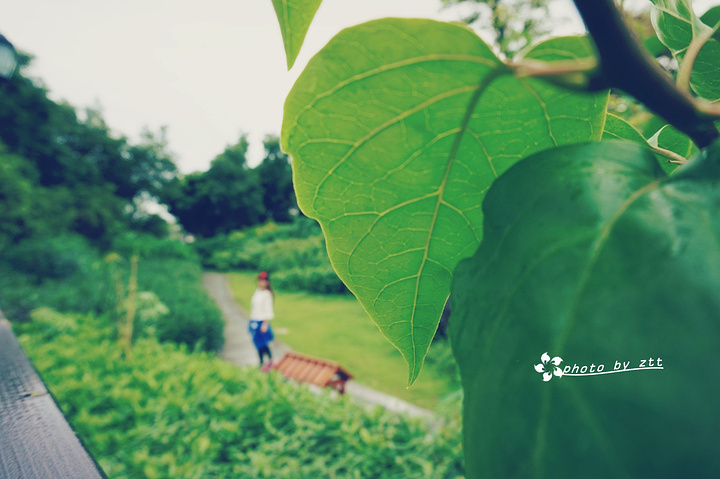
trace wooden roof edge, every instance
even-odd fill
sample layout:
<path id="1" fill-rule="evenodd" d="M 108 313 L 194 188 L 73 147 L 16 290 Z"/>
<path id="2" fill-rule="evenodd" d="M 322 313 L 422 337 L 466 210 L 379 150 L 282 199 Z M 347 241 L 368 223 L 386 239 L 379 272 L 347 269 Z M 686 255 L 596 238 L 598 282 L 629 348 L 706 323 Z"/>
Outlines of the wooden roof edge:
<path id="1" fill-rule="evenodd" d="M 354 376 L 338 363 L 334 361 L 329 360 L 293 351 L 289 351 L 282 357 L 278 364 L 284 360 L 288 356 L 297 358 L 298 359 L 306 361 L 316 361 L 323 364 L 337 368 L 339 373 L 340 372 L 346 376 L 348 380 L 353 378 Z"/>

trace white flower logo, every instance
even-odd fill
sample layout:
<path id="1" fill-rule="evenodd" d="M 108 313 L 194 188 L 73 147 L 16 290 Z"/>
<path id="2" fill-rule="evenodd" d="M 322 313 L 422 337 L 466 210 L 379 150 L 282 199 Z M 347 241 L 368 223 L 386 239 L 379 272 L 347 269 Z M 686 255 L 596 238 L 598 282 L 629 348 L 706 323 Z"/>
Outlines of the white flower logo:
<path id="1" fill-rule="evenodd" d="M 562 369 L 559 366 L 562 361 L 561 357 L 553 357 L 552 360 L 546 351 L 541 357 L 542 363 L 537 364 L 533 367 L 537 372 L 543 374 L 543 381 L 547 382 L 551 379 L 553 375 L 558 377 L 562 377 L 563 373 Z M 548 363 L 552 363 L 549 366 Z"/>

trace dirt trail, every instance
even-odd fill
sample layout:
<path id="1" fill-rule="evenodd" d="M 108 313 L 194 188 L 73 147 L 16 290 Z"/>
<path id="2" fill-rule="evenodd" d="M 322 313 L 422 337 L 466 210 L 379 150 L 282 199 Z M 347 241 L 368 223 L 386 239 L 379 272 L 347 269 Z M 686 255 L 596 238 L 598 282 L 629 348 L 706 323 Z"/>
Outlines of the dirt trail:
<path id="1" fill-rule="evenodd" d="M 225 341 L 220 357 L 227 361 L 240 366 L 259 366 L 259 361 L 256 350 L 248 332 L 248 315 L 245 311 L 236 301 L 230 289 L 226 276 L 222 273 L 207 272 L 203 273 L 203 283 L 205 288 L 218 305 L 225 321 L 224 337 Z M 434 420 L 434 414 L 430 411 L 419 407 L 395 397 L 375 390 L 351 380 L 346 384 L 346 393 L 354 399 L 363 404 L 373 406 L 377 405 L 391 411 Z M 279 361 L 290 349 L 287 345 L 275 339 L 270 345 L 274 360 Z"/>

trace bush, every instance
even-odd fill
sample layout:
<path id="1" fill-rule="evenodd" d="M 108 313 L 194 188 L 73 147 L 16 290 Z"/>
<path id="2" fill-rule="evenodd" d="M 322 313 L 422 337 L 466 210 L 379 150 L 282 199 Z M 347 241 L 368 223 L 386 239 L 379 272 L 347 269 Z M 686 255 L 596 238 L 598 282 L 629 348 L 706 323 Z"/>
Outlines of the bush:
<path id="1" fill-rule="evenodd" d="M 282 289 L 312 292 L 326 294 L 339 294 L 348 293 L 347 289 L 337 276 L 330 263 L 327 253 L 324 238 L 316 222 L 303 217 L 290 224 L 279 225 L 271 223 L 225 236 L 200 241 L 198 245 L 198 251 L 203 259 L 204 266 L 221 271 L 237 270 L 268 271 L 272 276 L 274 285 Z"/>
<path id="2" fill-rule="evenodd" d="M 163 341 L 172 341 L 208 351 L 219 351 L 223 344 L 223 336 L 224 322 L 216 305 L 204 290 L 202 283 L 202 270 L 196 262 L 181 259 L 163 258 L 147 258 L 140 260 L 138 267 L 138 288 L 143 291 L 152 291 L 169 310 L 169 314 L 160 317 L 155 324 L 157 338 Z"/>
<path id="3" fill-rule="evenodd" d="M 140 258 L 167 258 L 182 259 L 194 261 L 200 261 L 197 253 L 193 248 L 175 239 L 165 239 L 156 237 L 149 234 L 140 234 L 126 233 L 116 238 L 113 244 L 113 250 L 123 257 L 128 258 L 137 253 Z"/>
<path id="4" fill-rule="evenodd" d="M 136 251 L 140 257 L 138 279 L 139 292 L 155 294 L 158 301 L 170 311 L 166 314 L 157 315 L 151 319 L 142 317 L 142 304 L 138 314 L 136 335 L 152 328 L 159 339 L 173 341 L 209 351 L 217 351 L 222 347 L 224 323 L 215 304 L 207 295 L 202 284 L 202 272 L 199 266 L 197 254 L 189 247 L 177 241 L 160 239 L 147 235 L 127 234 L 116 239 L 114 247 L 121 255 L 113 255 L 113 261 L 102 261 L 98 252 L 79 236 L 63 236 L 56 238 L 36 238 L 8 248 L 0 259 L 0 306 L 10 320 L 21 321 L 29 319 L 29 312 L 38 307 L 49 307 L 61 312 L 100 313 L 117 310 L 117 297 L 112 269 L 118 270 L 124 289 L 127 289 L 129 265 L 127 259 Z"/>
<path id="5" fill-rule="evenodd" d="M 59 237 L 37 237 L 25 240 L 8 248 L 3 255 L 4 261 L 16 271 L 34 279 L 38 283 L 44 279 L 65 279 L 77 273 L 82 269 L 87 269 L 88 263 L 96 259 L 96 255 L 87 255 L 88 245 L 82 238 L 75 236 L 61 236 Z"/>
<path id="6" fill-rule="evenodd" d="M 348 291 L 333 269 L 328 265 L 309 268 L 294 268 L 276 273 L 272 276 L 273 284 L 281 289 L 288 290 L 305 291 L 323 294 L 338 294 L 347 293 Z"/>
<path id="7" fill-rule="evenodd" d="M 344 398 L 335 399 L 328 393 L 315 394 L 274 374 L 263 374 L 255 369 L 241 369 L 199 353 L 189 354 L 185 348 L 170 344 L 161 345 L 151 338 L 139 340 L 134 347 L 132 362 L 122 361 L 119 346 L 112 338 L 112 329 L 92 316 L 64 317 L 64 327 L 48 333 L 46 320 L 24 326 L 20 340 L 71 423 L 107 474 L 115 478 L 173 478 L 177 477 L 252 478 L 454 478 L 462 476 L 460 435 L 456 424 L 429 429 L 425 424 L 379 410 L 369 412 Z"/>
<path id="8" fill-rule="evenodd" d="M 101 312 L 114 307 L 114 293 L 111 287 L 109 272 L 96 250 L 91 247 L 84 238 L 69 235 L 56 237 L 40 237 L 29 239 L 6 249 L 0 259 L 0 304 L 9 318 L 20 321 L 28 319 L 28 313 L 35 308 L 45 306 L 64 312 Z"/>

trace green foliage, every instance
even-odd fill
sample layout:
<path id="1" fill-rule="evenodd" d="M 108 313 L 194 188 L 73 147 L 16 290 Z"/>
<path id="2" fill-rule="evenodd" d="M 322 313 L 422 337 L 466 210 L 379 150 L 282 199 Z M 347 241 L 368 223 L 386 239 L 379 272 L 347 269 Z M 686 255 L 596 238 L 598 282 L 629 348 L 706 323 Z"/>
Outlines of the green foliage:
<path id="1" fill-rule="evenodd" d="M 651 145 L 669 150 L 684 158 L 690 158 L 698 153 L 698 149 L 688 137 L 669 125 L 663 125 L 648 141 Z"/>
<path id="2" fill-rule="evenodd" d="M 668 47 L 680 64 L 680 69 L 687 53 L 690 52 L 690 44 L 696 42 L 701 42 L 701 47 L 692 66 L 692 71 L 689 77 L 690 84 L 696 93 L 705 98 L 711 100 L 720 99 L 720 42 L 713 37 L 716 25 L 707 26 L 694 12 L 690 0 L 653 0 L 655 7 L 652 12 L 652 21 L 661 42 Z M 712 14 L 706 18 L 710 20 L 714 18 Z"/>
<path id="3" fill-rule="evenodd" d="M 463 18 L 463 22 L 475 27 L 480 31 L 495 34 L 495 42 L 500 51 L 510 56 L 550 32 L 550 25 L 558 23 L 560 19 L 548 20 L 551 14 L 550 6 L 553 2 L 546 0 L 441 0 L 444 7 L 460 6 L 471 13 Z"/>
<path id="4" fill-rule="evenodd" d="M 464 392 L 464 431 L 468 477 L 642 477 L 717 476 L 720 470 L 712 439 L 717 413 L 711 408 L 720 391 L 712 376 L 718 367 L 719 334 L 716 315 L 720 301 L 720 257 L 717 214 L 720 155 L 719 110 L 707 101 L 720 99 L 720 48 L 716 10 L 698 20 L 688 0 L 654 0 L 653 23 L 659 39 L 680 63 L 675 86 L 633 41 L 613 0 L 575 0 L 601 56 L 600 62 L 551 62 L 586 58 L 588 53 L 569 50 L 570 40 L 556 39 L 537 46 L 525 57 L 501 64 L 479 40 L 461 27 L 427 21 L 384 19 L 341 31 L 309 64 L 286 100 L 282 145 L 293 155 L 294 180 L 301 209 L 321 222 L 334 266 L 389 338 L 403 350 L 415 375 L 431 332 L 453 275 L 452 346 L 461 370 Z M 665 356 L 665 370 L 590 378 L 562 377 L 562 370 L 548 373 L 546 351 L 581 364 L 632 360 L 635 366 L 650 356 Z M 574 97 L 576 90 L 595 92 L 604 87 L 621 88 L 666 117 L 660 122 L 646 111 L 643 135 L 618 117 L 605 118 L 603 95 Z M 662 155 L 681 166 L 668 177 L 654 155 Z M 454 266 L 480 243 L 474 258 Z M 563 147 L 602 139 L 625 140 Z M 687 162 L 696 145 L 702 148 L 694 160 Z"/>
<path id="5" fill-rule="evenodd" d="M 0 304 L 6 315 L 11 319 L 21 321 L 27 318 L 30 311 L 38 307 L 44 306 L 65 312 L 101 312 L 114 307 L 114 299 L 111 287 L 109 272 L 96 251 L 90 247 L 85 239 L 76 235 L 72 236 L 61 235 L 56 237 L 40 237 L 29 239 L 7 248 L 0 256 Z"/>
<path id="6" fill-rule="evenodd" d="M 239 270 L 268 271 L 271 275 L 273 285 L 287 291 L 305 291 L 326 294 L 344 294 L 348 291 L 333 269 L 328 258 L 324 239 L 316 222 L 301 216 L 288 224 L 267 223 L 261 226 L 231 233 L 230 235 L 217 237 L 199 241 L 197 247 L 206 267 L 223 271 Z"/>
<path id="7" fill-rule="evenodd" d="M 312 20 L 322 0 L 272 0 L 273 5 L 280 25 L 287 61 L 287 69 L 291 69 L 301 48 L 303 42 Z"/>
<path id="8" fill-rule="evenodd" d="M 696 153 L 697 149 L 688 137 L 668 125 L 664 125 L 656 133 L 646 140 L 642 133 L 623 119 L 612 114 L 608 113 L 602 139 L 607 140 L 625 140 L 645 145 L 650 145 L 658 155 L 658 161 L 666 173 L 670 174 L 677 168 L 677 164 L 671 162 L 690 157 Z"/>
<path id="9" fill-rule="evenodd" d="M 191 248 L 176 241 L 159 239 L 154 237 L 126 234 L 116 239 L 117 263 L 113 266 L 102 260 L 97 250 L 89 246 L 87 240 L 78 236 L 40 237 L 26 240 L 10 247 L 0 256 L 0 303 L 8 318 L 19 321 L 27 319 L 30 311 L 39 307 L 49 307 L 62 312 L 103 313 L 116 310 L 117 299 L 112 268 L 119 268 L 121 280 L 126 284 L 129 264 L 126 259 L 136 252 L 140 255 L 139 274 L 139 290 L 144 294 L 154 295 L 159 303 L 170 311 L 164 314 L 158 314 L 162 309 L 150 298 L 139 306 L 138 316 L 146 313 L 151 316 L 140 318 L 138 334 L 151 329 L 159 339 L 177 342 L 209 351 L 217 351 L 222 347 L 224 323 L 216 306 L 202 288 L 202 274 L 197 256 Z"/>
<path id="10" fill-rule="evenodd" d="M 9 245 L 31 232 L 34 226 L 31 219 L 34 205 L 33 192 L 32 168 L 20 157 L 2 152 L 3 147 L 0 143 L 0 200 L 3 206 L 0 210 L 0 252 Z"/>
<path id="11" fill-rule="evenodd" d="M 548 150 L 523 161 L 496 182 L 485 200 L 485 239 L 475 256 L 457 267 L 453 288 L 452 337 L 465 385 L 466 465 L 471 478 L 485 473 L 495 477 L 544 477 L 548 475 L 592 477 L 715 477 L 720 471 L 713 440 L 716 414 L 712 406 L 720 397 L 720 386 L 711 378 L 720 365 L 716 313 L 720 305 L 720 278 L 719 219 L 716 214 L 719 145 L 671 177 L 666 177 L 649 151 L 629 143 L 605 143 Z M 633 368 L 649 356 L 663 356 L 665 370 L 584 378 L 559 378 L 546 385 L 531 367 L 546 350 L 571 364 L 603 363 L 611 370 L 615 361 L 631 360 Z M 484 387 L 488 384 L 502 384 L 502 388 Z M 570 445 L 582 437 L 580 447 Z"/>
<path id="12" fill-rule="evenodd" d="M 343 294 L 347 292 L 347 288 L 338 277 L 330 264 L 325 264 L 320 266 L 298 267 L 280 271 L 272 276 L 273 284 L 282 289 L 291 291 L 296 290 L 305 291 L 322 294 Z"/>
<path id="13" fill-rule="evenodd" d="M 106 248 L 129 221 L 127 211 L 136 208 L 132 200 L 137 197 L 157 195 L 175 175 L 176 171 L 162 130 L 158 135 L 145 131 L 139 144 L 130 144 L 126 138 L 113 135 L 98 110 L 88 109 L 80 116 L 71 105 L 54 103 L 40 84 L 26 77 L 24 72 L 30 61 L 29 57 L 20 55 L 20 70 L 9 81 L 0 82 L 0 141 L 5 147 L 0 148 L 1 173 L 0 186 L 0 200 L 9 207 L 0 214 L 0 250 L 9 241 L 18 241 L 33 235 L 55 235 L 73 232 L 86 236 L 95 244 Z"/>
<path id="14" fill-rule="evenodd" d="M 323 225 L 333 266 L 382 331 L 400 350 L 408 362 L 410 383 L 416 378 L 449 293 L 450 274 L 459 260 L 470 255 L 481 239 L 482 212 L 478 205 L 491 182 L 521 157 L 548 147 L 600 138 L 607 99 L 605 94 L 587 96 L 568 93 L 534 79 L 514 79 L 486 45 L 466 27 L 423 20 L 385 19 L 350 28 L 337 35 L 308 65 L 293 88 L 285 104 L 283 145 L 292 156 L 299 207 Z M 524 56 L 528 59 L 550 61 L 584 58 L 591 54 L 587 41 L 577 37 L 551 40 L 535 47 Z M 351 54 L 359 43 L 364 45 L 362 53 Z M 360 103 L 367 106 L 359 109 L 348 106 Z"/>
<path id="15" fill-rule="evenodd" d="M 642 144 L 646 144 L 646 140 L 638 130 L 628 122 L 617 116 L 609 113 L 606 118 L 606 122 L 604 127 L 602 139 L 605 140 L 626 140 Z"/>
<path id="16" fill-rule="evenodd" d="M 461 385 L 460 372 L 457 364 L 454 358 L 451 346 L 449 340 L 435 337 L 428 351 L 425 361 L 424 367 L 434 369 L 447 379 L 454 389 L 461 390 Z"/>
<path id="17" fill-rule="evenodd" d="M 293 220 L 291 211 L 297 209 L 292 182 L 292 173 L 289 158 L 280 148 L 279 139 L 275 136 L 267 136 L 264 141 L 265 155 L 263 161 L 254 169 L 257 173 L 260 187 L 262 191 L 262 202 L 267 219 L 277 222 L 289 222 Z"/>
<path id="18" fill-rule="evenodd" d="M 170 312 L 155 323 L 156 337 L 162 341 L 171 341 L 207 351 L 219 351 L 223 344 L 223 333 L 224 323 L 217 307 L 207 294 L 202 285 L 202 271 L 197 263 L 186 259 L 146 257 L 140 260 L 138 271 L 138 288 L 142 291 L 150 291 L 156 294 L 160 302 L 166 306 Z"/>
<path id="19" fill-rule="evenodd" d="M 248 144 L 246 137 L 242 136 L 237 144 L 229 146 L 213 160 L 208 171 L 189 175 L 178 179 L 165 189 L 161 198 L 169 205 L 169 209 L 188 232 L 206 238 L 257 225 L 267 220 L 290 221 L 290 210 L 294 206 L 290 167 L 288 157 L 280 151 L 277 138 L 269 137 L 265 138 L 265 158 L 259 166 L 253 169 L 247 165 L 246 156 Z"/>
<path id="20" fill-rule="evenodd" d="M 140 340 L 134 347 L 132 362 L 123 361 L 110 327 L 102 320 L 87 316 L 60 316 L 44 310 L 35 314 L 36 321 L 26 326 L 21 342 L 70 421 L 108 475 L 115 478 L 238 477 L 269 478 L 327 477 L 442 478 L 454 479 L 463 476 L 458 436 L 452 424 L 431 430 L 424 424 L 378 410 L 370 412 L 344 398 L 334 398 L 326 393 L 317 394 L 284 380 L 274 373 L 267 375 L 253 369 L 240 369 L 203 354 L 190 354 L 183 348 L 168 344 L 161 345 L 151 339 Z"/>
<path id="21" fill-rule="evenodd" d="M 132 254 L 137 253 L 143 259 L 175 259 L 192 261 L 197 262 L 199 258 L 194 249 L 176 239 L 164 239 L 145 234 L 135 234 L 127 232 L 116 238 L 113 244 L 113 251 L 128 259 Z"/>

